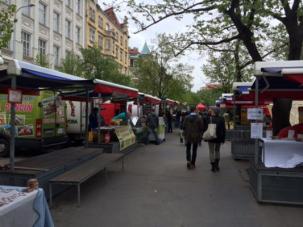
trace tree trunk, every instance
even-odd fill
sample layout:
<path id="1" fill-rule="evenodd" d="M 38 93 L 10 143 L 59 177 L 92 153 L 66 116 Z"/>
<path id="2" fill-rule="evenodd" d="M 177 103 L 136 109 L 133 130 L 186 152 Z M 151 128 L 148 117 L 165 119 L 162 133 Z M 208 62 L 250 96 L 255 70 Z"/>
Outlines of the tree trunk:
<path id="1" fill-rule="evenodd" d="M 290 126 L 289 118 L 290 116 L 290 112 L 292 105 L 292 100 L 290 99 L 277 99 L 273 101 L 272 116 L 273 135 L 276 136 L 279 132 L 282 129 L 286 127 Z"/>
<path id="2" fill-rule="evenodd" d="M 290 99 L 280 99 L 278 100 L 274 100 L 272 112 L 272 117 L 273 117 L 272 121 L 273 125 L 273 135 L 276 136 L 279 132 L 282 129 L 286 127 L 290 126 L 290 120 L 289 122 L 290 113 L 292 106 L 292 100 Z M 299 60 L 301 56 L 302 46 L 302 40 L 303 40 L 300 34 L 296 31 L 292 31 L 290 36 L 289 34 L 289 51 L 288 60 Z"/>

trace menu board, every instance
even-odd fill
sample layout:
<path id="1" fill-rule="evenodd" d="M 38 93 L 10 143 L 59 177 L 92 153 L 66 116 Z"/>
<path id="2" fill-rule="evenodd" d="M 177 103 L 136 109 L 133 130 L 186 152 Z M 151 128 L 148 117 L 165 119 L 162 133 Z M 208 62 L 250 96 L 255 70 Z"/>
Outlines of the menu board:
<path id="1" fill-rule="evenodd" d="M 136 140 L 136 137 L 132 130 L 130 126 L 126 125 L 128 126 L 123 126 L 115 128 L 115 132 L 119 141 L 120 145 L 120 149 L 121 151 L 134 144 L 135 144 Z"/>

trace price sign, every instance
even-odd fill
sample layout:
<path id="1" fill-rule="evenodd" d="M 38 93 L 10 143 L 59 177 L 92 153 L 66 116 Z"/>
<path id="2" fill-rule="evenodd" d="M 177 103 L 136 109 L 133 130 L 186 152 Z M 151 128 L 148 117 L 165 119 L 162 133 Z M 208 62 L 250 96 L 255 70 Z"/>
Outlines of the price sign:
<path id="1" fill-rule="evenodd" d="M 247 111 L 247 119 L 250 120 L 263 120 L 263 112 L 262 108 L 248 108 Z"/>
<path id="2" fill-rule="evenodd" d="M 21 90 L 9 89 L 8 92 L 8 102 L 11 103 L 22 103 L 22 92 Z"/>

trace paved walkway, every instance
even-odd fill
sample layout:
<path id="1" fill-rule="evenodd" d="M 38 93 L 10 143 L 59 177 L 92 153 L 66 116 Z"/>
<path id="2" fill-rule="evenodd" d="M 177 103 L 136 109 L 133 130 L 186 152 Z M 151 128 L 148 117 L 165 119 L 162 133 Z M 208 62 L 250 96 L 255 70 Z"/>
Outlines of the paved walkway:
<path id="1" fill-rule="evenodd" d="M 55 199 L 55 207 L 51 210 L 57 227 L 63 227 L 148 227 L 205 227 L 209 226 L 234 227 L 240 226 L 249 227 L 290 227 L 303 226 L 303 208 L 272 205 L 261 205 L 256 202 L 250 190 L 246 170 L 248 162 L 237 162 L 232 160 L 230 154 L 230 144 L 226 144 L 222 149 L 222 164 L 220 173 L 211 173 L 210 169 L 206 144 L 199 148 L 197 161 L 195 170 L 186 170 L 184 146 L 179 145 L 177 135 L 169 135 L 166 142 L 158 146 L 154 145 L 143 146 L 138 149 L 127 158 L 125 171 L 121 172 L 118 165 L 112 167 L 107 183 L 103 174 L 98 175 L 82 186 L 81 208 L 76 207 L 76 193 L 73 188 Z"/>

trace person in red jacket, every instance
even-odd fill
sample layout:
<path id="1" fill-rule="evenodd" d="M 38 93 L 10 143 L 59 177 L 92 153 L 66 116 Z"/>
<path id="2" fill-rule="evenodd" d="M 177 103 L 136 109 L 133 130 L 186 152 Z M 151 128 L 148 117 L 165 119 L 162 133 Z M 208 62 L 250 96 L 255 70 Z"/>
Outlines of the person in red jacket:
<path id="1" fill-rule="evenodd" d="M 296 125 L 291 126 L 281 129 L 279 133 L 278 132 L 278 137 L 279 139 L 288 138 L 288 132 L 289 130 L 293 130 L 295 132 L 294 137 L 294 139 L 297 139 L 297 135 L 299 134 L 303 134 L 303 124 L 298 124 Z"/>

